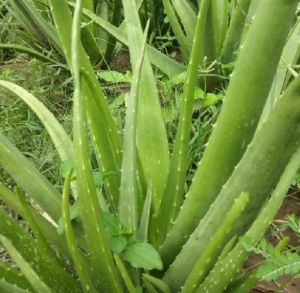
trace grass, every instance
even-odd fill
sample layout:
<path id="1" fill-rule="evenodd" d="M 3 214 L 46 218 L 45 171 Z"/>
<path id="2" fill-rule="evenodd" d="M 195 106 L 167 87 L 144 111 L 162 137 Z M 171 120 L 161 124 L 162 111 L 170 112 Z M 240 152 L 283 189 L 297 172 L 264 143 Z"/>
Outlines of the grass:
<path id="1" fill-rule="evenodd" d="M 7 135 L 26 156 L 31 158 L 35 165 L 38 166 L 44 175 L 53 182 L 57 182 L 59 175 L 59 161 L 57 155 L 46 131 L 34 114 L 25 103 L 1 88 L 0 96 L 1 131 Z M 66 130 L 71 129 L 71 121 L 70 84 L 62 82 L 67 73 L 34 60 L 28 60 L 26 55 L 18 55 L 18 57 L 5 62 L 0 66 L 1 70 L 0 78 L 15 81 L 34 93 L 54 114 L 60 121 L 64 125 Z M 1 169 L 0 176 L 1 180 L 5 182 L 9 185 L 13 185 L 13 181 Z"/>

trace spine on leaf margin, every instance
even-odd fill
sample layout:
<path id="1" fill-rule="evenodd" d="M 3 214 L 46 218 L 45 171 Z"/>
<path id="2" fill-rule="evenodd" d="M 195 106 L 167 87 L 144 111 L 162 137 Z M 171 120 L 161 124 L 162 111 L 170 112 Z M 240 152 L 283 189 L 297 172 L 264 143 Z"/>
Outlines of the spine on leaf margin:
<path id="1" fill-rule="evenodd" d="M 193 182 L 178 217 L 165 242 L 161 247 L 160 252 L 165 264 L 169 265 L 177 254 L 188 237 L 197 226 L 231 174 L 241 158 L 253 136 L 271 86 L 286 38 L 293 22 L 293 18 L 298 1 L 294 0 L 285 1 L 277 0 L 267 0 L 262 2 L 245 41 L 233 72 L 221 113 L 194 178 Z"/>

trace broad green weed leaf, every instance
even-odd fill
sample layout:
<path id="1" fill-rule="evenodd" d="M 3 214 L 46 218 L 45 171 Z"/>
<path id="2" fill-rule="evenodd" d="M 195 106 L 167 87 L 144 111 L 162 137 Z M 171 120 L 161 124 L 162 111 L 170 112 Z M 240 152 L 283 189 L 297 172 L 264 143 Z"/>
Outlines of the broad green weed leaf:
<path id="1" fill-rule="evenodd" d="M 118 83 L 130 83 L 132 78 L 131 79 L 131 74 L 129 73 L 124 74 L 116 71 L 101 71 L 97 73 L 97 76 L 101 79 L 107 82 Z"/>
<path id="2" fill-rule="evenodd" d="M 129 244 L 123 252 L 122 254 L 125 260 L 130 263 L 133 267 L 138 268 L 142 268 L 146 270 L 150 270 L 155 269 L 162 270 L 163 266 L 163 264 L 159 254 L 158 253 L 152 245 L 148 243 L 140 241 L 136 241 Z"/>
<path id="3" fill-rule="evenodd" d="M 126 247 L 127 245 L 127 239 L 123 236 L 112 236 L 110 240 L 110 246 L 113 252 L 117 254 L 121 253 Z"/>
<path id="4" fill-rule="evenodd" d="M 65 177 L 70 170 L 74 168 L 75 164 L 74 160 L 72 159 L 68 160 L 63 161 L 60 165 L 59 172 L 59 173 L 61 177 Z"/>

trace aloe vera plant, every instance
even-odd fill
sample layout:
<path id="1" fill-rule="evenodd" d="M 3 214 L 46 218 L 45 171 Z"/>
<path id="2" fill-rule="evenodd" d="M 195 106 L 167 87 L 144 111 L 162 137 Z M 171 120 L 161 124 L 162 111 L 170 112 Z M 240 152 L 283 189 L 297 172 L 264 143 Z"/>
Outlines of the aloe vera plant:
<path id="1" fill-rule="evenodd" d="M 95 21 L 114 36 L 121 35 L 122 42 L 129 46 L 133 77 L 128 99 L 124 131 L 120 135 L 83 44 L 81 23 L 93 15 L 85 9 L 95 2 L 77 0 L 72 13 L 66 0 L 48 0 L 56 32 L 59 37 L 61 48 L 72 74 L 74 87 L 73 104 L 73 134 L 71 138 L 44 105 L 24 89 L 8 81 L 0 81 L 0 85 L 19 96 L 36 114 L 47 130 L 62 161 L 68 165 L 63 190 L 54 187 L 4 135 L 0 132 L 0 164 L 14 179 L 18 187 L 13 190 L 0 183 L 0 198 L 28 223 L 31 233 L 26 232 L 1 206 L 0 213 L 0 242 L 11 258 L 11 264 L 0 263 L 0 292 L 226 292 L 246 292 L 263 276 L 259 270 L 247 279 L 240 279 L 240 271 L 249 253 L 244 243 L 255 246 L 264 234 L 275 215 L 300 164 L 300 77 L 291 77 L 285 68 L 281 78 L 275 78 L 281 58 L 293 51 L 290 63 L 298 59 L 297 40 L 299 24 L 294 18 L 298 0 L 265 0 L 258 7 L 251 25 L 242 42 L 235 67 L 229 82 L 221 112 L 188 192 L 184 197 L 187 168 L 188 148 L 191 134 L 194 94 L 199 81 L 198 71 L 207 52 L 203 42 L 208 31 L 214 30 L 215 53 L 221 54 L 222 48 L 235 46 L 241 42 L 241 15 L 234 10 L 232 18 L 236 21 L 227 28 L 227 1 L 200 1 L 198 15 L 189 20 L 179 8 L 195 11 L 191 2 L 165 1 L 169 16 L 177 17 L 173 10 L 184 19 L 179 29 L 185 29 L 183 42 L 193 39 L 190 51 L 186 53 L 189 60 L 175 141 L 170 156 L 166 129 L 162 119 L 159 96 L 151 63 L 160 54 L 147 44 L 149 21 L 144 32 L 138 12 L 141 2 L 132 0 L 123 0 L 125 22 L 123 31 L 97 17 Z M 267 116 L 262 113 L 273 84 L 278 95 Z M 95 180 L 91 151 L 103 176 L 103 189 Z M 250 1 L 241 1 L 246 10 Z M 194 31 L 189 26 L 191 21 L 195 21 Z"/>

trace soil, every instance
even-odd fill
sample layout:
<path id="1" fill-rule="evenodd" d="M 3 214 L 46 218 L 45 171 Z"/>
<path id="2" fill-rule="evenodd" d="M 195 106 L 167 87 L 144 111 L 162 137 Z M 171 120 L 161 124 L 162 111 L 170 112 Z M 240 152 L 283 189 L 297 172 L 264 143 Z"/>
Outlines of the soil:
<path id="1" fill-rule="evenodd" d="M 114 56 L 110 65 L 111 70 L 118 71 L 124 73 L 131 70 L 131 66 L 129 52 L 125 50 L 122 50 Z"/>

